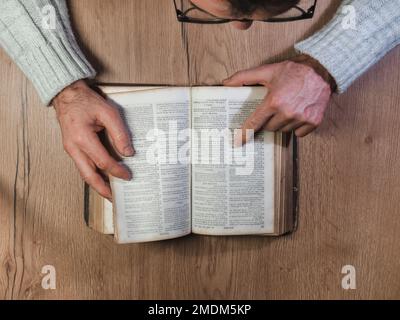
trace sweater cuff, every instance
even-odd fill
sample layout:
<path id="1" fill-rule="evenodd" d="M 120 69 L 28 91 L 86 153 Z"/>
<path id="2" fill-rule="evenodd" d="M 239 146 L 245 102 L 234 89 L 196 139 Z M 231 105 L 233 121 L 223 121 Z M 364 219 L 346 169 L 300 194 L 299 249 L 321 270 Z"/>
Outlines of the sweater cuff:
<path id="1" fill-rule="evenodd" d="M 40 97 L 44 104 L 49 105 L 54 97 L 58 95 L 62 90 L 71 84 L 79 80 L 89 78 L 94 78 L 96 74 L 95 70 L 91 67 L 89 63 L 84 59 L 80 53 L 73 50 L 66 50 L 61 44 L 46 45 L 26 53 L 20 61 L 24 70 L 29 70 L 32 75 L 28 75 L 37 90 Z"/>
<path id="2" fill-rule="evenodd" d="M 349 38 L 341 35 L 344 31 L 334 30 L 331 28 L 326 28 L 315 35 L 295 45 L 295 48 L 298 53 L 305 54 L 316 60 L 326 69 L 336 82 L 337 87 L 337 91 L 339 94 L 345 92 L 356 79 L 361 75 L 360 68 L 355 69 L 354 61 L 354 52 L 345 41 Z"/>
<path id="3" fill-rule="evenodd" d="M 400 19 L 398 10 L 399 8 L 399 3 L 388 0 L 383 0 L 371 2 L 365 2 L 361 1 L 344 1 L 334 19 L 325 27 L 314 35 L 307 39 L 295 45 L 295 49 L 299 52 L 310 56 L 319 62 L 330 74 L 336 81 L 338 94 L 346 91 L 352 83 L 376 63 L 390 50 L 400 42 L 399 29 L 398 24 Z M 343 25 L 346 20 L 346 16 L 343 10 L 345 4 L 351 3 L 357 10 L 354 27 Z"/>
<path id="4" fill-rule="evenodd" d="M 76 81 L 87 78 L 94 78 L 96 73 L 80 49 L 73 34 L 69 21 L 68 12 L 65 1 L 57 1 L 49 2 L 8 0 L 0 4 L 0 44 L 22 70 L 31 81 L 36 89 L 42 101 L 47 105 L 51 104 L 52 99 L 66 87 Z M 42 23 L 42 9 L 45 4 L 52 5 L 57 14 L 55 28 L 43 28 Z"/>

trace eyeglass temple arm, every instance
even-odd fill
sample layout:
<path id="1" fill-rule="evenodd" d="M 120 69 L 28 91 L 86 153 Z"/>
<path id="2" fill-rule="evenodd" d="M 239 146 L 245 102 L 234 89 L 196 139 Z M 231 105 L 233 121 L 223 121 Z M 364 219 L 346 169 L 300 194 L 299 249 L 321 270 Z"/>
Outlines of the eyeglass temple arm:
<path id="1" fill-rule="evenodd" d="M 175 9 L 178 14 L 182 14 L 182 11 L 178 9 L 176 2 L 176 0 L 173 0 L 174 5 Z"/>
<path id="2" fill-rule="evenodd" d="M 315 0 L 313 5 L 306 11 L 302 8 L 298 6 L 297 5 L 292 8 L 294 8 L 300 11 L 303 15 L 312 14 L 315 10 L 317 2 L 317 0 Z"/>

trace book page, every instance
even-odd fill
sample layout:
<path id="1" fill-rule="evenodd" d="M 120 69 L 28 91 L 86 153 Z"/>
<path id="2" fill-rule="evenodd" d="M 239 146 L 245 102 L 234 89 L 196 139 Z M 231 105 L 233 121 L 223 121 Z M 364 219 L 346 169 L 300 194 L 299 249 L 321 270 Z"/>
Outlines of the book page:
<path id="1" fill-rule="evenodd" d="M 114 205 L 114 222 L 116 241 L 120 243 L 143 242 L 170 239 L 186 235 L 191 232 L 190 201 L 190 168 L 189 161 L 185 162 L 178 159 L 178 152 L 187 145 L 188 154 L 190 147 L 190 136 L 184 137 L 178 137 L 178 132 L 188 128 L 190 124 L 190 88 L 169 88 L 165 89 L 148 90 L 141 92 L 122 93 L 111 95 L 112 101 L 117 105 L 121 107 L 123 116 L 131 132 L 136 153 L 134 157 L 124 159 L 123 163 L 129 167 L 133 174 L 133 179 L 129 182 L 114 178 L 111 179 Z"/>
<path id="2" fill-rule="evenodd" d="M 104 198 L 102 199 L 103 203 L 103 233 L 111 235 L 114 234 L 113 215 L 113 205 L 108 199 Z"/>
<path id="3" fill-rule="evenodd" d="M 240 128 L 244 121 L 256 108 L 263 100 L 267 92 L 264 87 L 247 87 L 235 88 L 211 87 L 209 88 L 193 88 L 192 93 L 192 228 L 193 233 L 215 235 L 266 234 L 274 232 L 274 141 L 275 134 L 266 132 L 256 135 L 254 140 L 242 147 L 232 148 L 233 129 Z M 212 138 L 207 139 L 207 130 Z"/>
<path id="4" fill-rule="evenodd" d="M 96 219 L 96 221 L 92 221 L 92 225 L 88 224 L 96 230 L 104 234 L 110 235 L 114 235 L 113 214 L 113 207 L 112 203 L 108 200 L 96 194 L 95 196 L 101 203 L 101 205 L 97 208 L 101 208 L 101 212 L 89 212 L 89 214 L 93 215 L 93 219 Z M 125 93 L 129 92 L 159 89 L 161 87 L 143 86 L 123 86 L 106 85 L 102 86 L 99 86 L 102 92 L 108 95 L 112 94 L 121 93 Z"/>
<path id="5" fill-rule="evenodd" d="M 159 89 L 163 88 L 164 87 L 144 86 L 125 86 L 105 85 L 100 85 L 99 87 L 103 93 L 108 94 L 106 95 L 121 93 L 126 93 L 140 91 Z"/>

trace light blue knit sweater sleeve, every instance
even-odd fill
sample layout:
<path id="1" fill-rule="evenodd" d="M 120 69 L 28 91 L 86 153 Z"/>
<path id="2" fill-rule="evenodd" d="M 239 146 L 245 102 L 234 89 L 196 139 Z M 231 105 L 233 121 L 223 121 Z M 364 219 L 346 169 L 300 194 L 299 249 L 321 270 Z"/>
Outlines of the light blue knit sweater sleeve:
<path id="1" fill-rule="evenodd" d="M 79 48 L 72 31 L 68 15 L 68 11 L 65 0 L 0 0 L 0 45 L 18 65 L 35 86 L 41 98 L 45 104 L 49 104 L 54 97 L 63 89 L 70 84 L 80 79 L 95 77 L 95 72 Z"/>
<path id="2" fill-rule="evenodd" d="M 338 86 L 338 92 L 342 93 L 359 77 L 382 58 L 388 52 L 400 43 L 400 0 L 345 0 L 341 5 L 334 19 L 319 32 L 302 42 L 295 45 L 297 51 L 307 54 L 319 61 L 330 73 L 336 81 Z M 351 20 L 354 12 L 354 25 Z"/>

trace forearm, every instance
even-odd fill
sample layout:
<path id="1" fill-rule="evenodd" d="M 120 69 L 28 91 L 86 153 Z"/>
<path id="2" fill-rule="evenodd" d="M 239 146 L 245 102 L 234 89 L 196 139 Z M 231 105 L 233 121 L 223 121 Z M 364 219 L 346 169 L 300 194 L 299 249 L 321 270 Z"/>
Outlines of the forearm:
<path id="1" fill-rule="evenodd" d="M 363 0 L 346 0 L 342 4 L 333 20 L 319 32 L 302 42 L 296 44 L 295 48 L 301 53 L 307 54 L 321 63 L 334 79 L 336 83 L 338 92 L 342 93 L 359 77 L 372 66 L 376 63 L 388 52 L 393 48 L 400 43 L 400 1 L 386 0 L 369 1 Z M 346 17 L 342 12 L 342 8 L 346 5 L 352 5 L 355 10 L 355 16 L 356 20 L 355 29 L 350 28 L 346 28 L 343 22 Z"/>
<path id="2" fill-rule="evenodd" d="M 95 72 L 84 56 L 77 44 L 71 29 L 65 0 L 0 0 L 0 44 L 33 83 L 44 103 L 49 104 L 54 97 L 67 86 L 80 79 L 95 77 Z M 47 6 L 53 6 L 55 14 L 55 28 L 47 28 L 43 23 L 43 9 Z"/>

